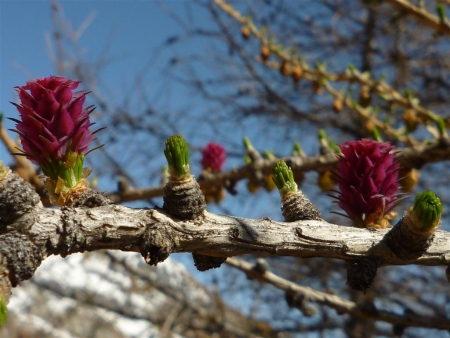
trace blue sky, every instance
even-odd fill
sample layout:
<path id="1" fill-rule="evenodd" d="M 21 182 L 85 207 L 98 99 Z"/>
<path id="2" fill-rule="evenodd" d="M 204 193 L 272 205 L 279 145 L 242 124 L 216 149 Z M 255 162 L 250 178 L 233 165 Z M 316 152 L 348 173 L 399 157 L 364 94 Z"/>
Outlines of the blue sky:
<path id="1" fill-rule="evenodd" d="M 161 8 L 161 5 L 176 13 L 185 13 L 187 1 L 168 1 L 164 2 L 120 0 L 122 1 L 60 1 L 68 22 L 76 29 L 90 22 L 80 39 L 83 56 L 89 60 L 99 60 L 107 45 L 107 56 L 112 58 L 111 63 L 101 75 L 113 92 L 119 92 L 126 81 L 130 81 L 130 74 L 137 74 L 150 59 L 152 64 L 148 76 L 148 89 L 157 88 L 162 80 L 162 75 L 159 66 L 163 64 L 165 50 L 159 48 L 167 38 L 183 31 Z M 55 74 L 55 67 L 51 60 L 48 39 L 52 32 L 51 1 L 0 0 L 0 110 L 7 116 L 16 116 L 15 108 L 8 102 L 16 100 L 14 86 L 25 84 L 27 80 Z M 202 13 L 196 10 L 195 15 L 196 23 L 207 19 L 206 13 Z M 0 158 L 7 161 L 8 155 L 5 149 L 0 145 Z M 12 128 L 13 124 L 6 120 L 6 128 Z M 187 48 L 198 48 L 193 43 Z"/>

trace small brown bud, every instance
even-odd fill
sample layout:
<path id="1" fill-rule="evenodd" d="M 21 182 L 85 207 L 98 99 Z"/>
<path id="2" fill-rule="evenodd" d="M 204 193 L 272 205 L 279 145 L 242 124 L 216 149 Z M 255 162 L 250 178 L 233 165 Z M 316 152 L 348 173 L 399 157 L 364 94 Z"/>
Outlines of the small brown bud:
<path id="1" fill-rule="evenodd" d="M 259 182 L 258 182 L 255 180 L 248 180 L 247 185 L 248 190 L 252 193 L 256 193 L 259 190 L 260 186 Z"/>
<path id="2" fill-rule="evenodd" d="M 294 83 L 298 83 L 302 77 L 303 75 L 303 71 L 300 65 L 296 64 L 292 69 L 291 74 L 292 78 L 294 82 Z"/>
<path id="3" fill-rule="evenodd" d="M 363 85 L 360 90 L 359 95 L 359 102 L 360 106 L 364 108 L 368 107 L 371 103 L 370 87 Z"/>
<path id="4" fill-rule="evenodd" d="M 249 27 L 247 26 L 242 26 L 241 30 L 241 34 L 244 39 L 247 40 L 251 37 L 251 32 Z"/>
<path id="5" fill-rule="evenodd" d="M 317 81 L 313 81 L 312 84 L 312 89 L 314 93 L 319 95 L 323 93 L 323 88 L 319 82 Z"/>
<path id="6" fill-rule="evenodd" d="M 407 128 L 408 132 L 412 132 L 415 131 L 420 121 L 416 113 L 413 109 L 406 109 L 403 115 L 403 119 Z"/>
<path id="7" fill-rule="evenodd" d="M 411 192 L 418 182 L 420 177 L 420 172 L 416 169 L 414 168 L 410 169 L 406 168 L 402 168 L 399 172 L 399 176 L 400 178 L 399 182 L 401 186 L 403 191 L 407 192 Z"/>
<path id="8" fill-rule="evenodd" d="M 223 189 L 221 189 L 215 194 L 214 199 L 215 203 L 218 204 L 225 198 L 226 194 L 225 190 Z"/>
<path id="9" fill-rule="evenodd" d="M 273 191 L 276 187 L 276 185 L 272 178 L 272 175 L 267 175 L 269 176 L 265 176 L 264 181 L 264 188 L 269 192 Z"/>
<path id="10" fill-rule="evenodd" d="M 327 192 L 333 189 L 336 183 L 331 172 L 329 171 L 327 171 L 320 174 L 319 175 L 318 180 L 318 184 L 321 189 L 323 192 Z"/>
<path id="11" fill-rule="evenodd" d="M 291 74 L 291 68 L 288 62 L 284 61 L 283 61 L 280 66 L 279 70 L 282 75 L 285 76 L 290 76 Z"/>
<path id="12" fill-rule="evenodd" d="M 268 46 L 264 45 L 263 45 L 260 50 L 260 55 L 263 61 L 266 61 L 270 56 L 270 50 Z"/>
<path id="13" fill-rule="evenodd" d="M 335 113 L 337 114 L 341 112 L 343 108 L 343 101 L 340 99 L 338 98 L 333 101 L 332 107 Z"/>
<path id="14" fill-rule="evenodd" d="M 369 133 L 370 135 L 370 133 L 375 127 L 374 123 L 371 121 L 367 121 L 366 126 L 365 124 L 366 128 L 366 129 Z"/>

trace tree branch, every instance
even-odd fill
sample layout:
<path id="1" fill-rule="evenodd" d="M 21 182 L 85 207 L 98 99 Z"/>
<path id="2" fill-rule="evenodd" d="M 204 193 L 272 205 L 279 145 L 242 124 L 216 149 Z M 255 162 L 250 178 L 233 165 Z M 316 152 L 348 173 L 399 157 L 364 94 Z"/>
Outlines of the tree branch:
<path id="1" fill-rule="evenodd" d="M 279 256 L 316 257 L 339 259 L 347 261 L 366 257 L 377 261 L 377 266 L 415 264 L 419 265 L 440 266 L 450 265 L 450 233 L 438 230 L 430 247 L 420 257 L 409 259 L 402 259 L 396 256 L 385 243 L 384 238 L 390 229 L 372 230 L 347 227 L 320 221 L 277 222 L 266 218 L 257 220 L 218 215 L 206 212 L 194 221 L 180 221 L 161 210 L 155 209 L 133 209 L 117 205 L 111 205 L 92 208 L 64 208 L 60 210 L 42 208 L 39 203 L 32 211 L 17 219 L 0 233 L 1 253 L 6 259 L 12 286 L 16 286 L 23 280 L 31 278 L 42 260 L 52 254 L 66 256 L 72 253 L 105 249 L 140 252 L 148 264 L 154 265 L 166 259 L 171 253 L 182 252 L 193 252 L 214 257 L 228 257 L 246 254 L 258 254 Z"/>
<path id="2" fill-rule="evenodd" d="M 400 10 L 402 10 L 414 16 L 419 19 L 422 23 L 434 29 L 438 32 L 442 34 L 450 35 L 450 24 L 448 20 L 440 21 L 438 17 L 431 14 L 425 9 L 420 7 L 413 4 L 409 1 L 405 0 L 384 0 L 388 3 Z"/>
<path id="3" fill-rule="evenodd" d="M 375 306 L 360 305 L 354 302 L 343 299 L 337 296 L 318 291 L 308 287 L 299 285 L 278 276 L 270 271 L 260 272 L 251 264 L 242 260 L 234 258 L 229 258 L 225 263 L 244 272 L 250 278 L 271 284 L 277 288 L 283 290 L 289 294 L 295 294 L 299 295 L 303 302 L 313 302 L 333 308 L 341 314 L 346 313 L 354 317 L 386 322 L 405 327 L 420 327 L 442 329 L 450 329 L 450 322 L 445 318 L 439 318 L 414 314 L 409 314 L 401 315 L 393 312 L 377 309 Z M 300 307 L 305 304 L 294 304 L 295 307 Z"/>
<path id="4" fill-rule="evenodd" d="M 450 145 L 446 144 L 442 144 L 437 141 L 436 142 L 397 149 L 397 158 L 401 163 L 402 167 L 420 169 L 424 164 L 444 161 L 450 159 Z M 279 159 L 270 160 L 268 159 L 263 159 L 250 165 L 220 173 L 214 173 L 206 172 L 197 181 L 204 192 L 215 189 L 219 186 L 225 186 L 227 182 L 237 182 L 251 177 L 258 171 L 265 175 L 271 174 L 272 167 Z M 301 176 L 304 172 L 313 171 L 321 172 L 333 169 L 337 161 L 334 155 L 328 153 L 327 155 L 313 156 L 304 158 L 297 156 L 283 158 L 293 170 L 295 176 Z M 141 199 L 148 199 L 164 195 L 164 186 L 158 187 L 151 187 L 139 189 L 135 188 L 130 188 L 124 191 L 107 194 L 109 199 L 116 203 Z"/>

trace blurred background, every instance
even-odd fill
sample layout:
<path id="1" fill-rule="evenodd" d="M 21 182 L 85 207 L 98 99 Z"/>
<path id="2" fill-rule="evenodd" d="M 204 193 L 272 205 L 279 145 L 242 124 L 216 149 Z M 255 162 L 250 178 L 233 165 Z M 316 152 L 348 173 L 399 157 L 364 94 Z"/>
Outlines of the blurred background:
<path id="1" fill-rule="evenodd" d="M 263 0 L 230 2 L 234 11 L 219 1 L 0 1 L 0 112 L 6 117 L 19 117 L 11 102 L 18 102 L 14 87 L 36 78 L 59 75 L 82 81 L 81 88 L 91 91 L 87 102 L 97 107 L 90 119 L 108 129 L 98 134 L 98 143 L 106 146 L 86 157 L 93 185 L 130 207 L 162 206 L 162 197 L 155 192 L 142 199 L 121 199 L 124 185 L 132 189 L 159 188 L 163 178 L 165 138 L 180 132 L 190 144 L 192 173 L 198 178 L 202 170 L 200 162 L 202 148 L 210 142 L 220 143 L 228 152 L 224 172 L 246 165 L 243 138 L 247 137 L 262 156 L 290 157 L 297 141 L 308 158 L 326 152 L 317 135 L 322 128 L 336 144 L 373 136 L 374 130 L 401 149 L 434 141 L 438 136 L 433 119 L 424 117 L 423 109 L 443 118 L 448 129 L 450 116 L 450 34 L 426 23 L 408 10 L 391 5 L 397 1 L 277 1 Z M 157 267 L 148 267 L 139 255 L 117 252 L 100 252 L 48 258 L 32 279 L 13 291 L 9 323 L 0 333 L 0 337 L 397 337 L 449 336 L 442 330 L 405 327 L 343 314 L 324 306 L 311 305 L 309 311 L 290 307 L 282 290 L 247 278 L 243 273 L 224 264 L 220 269 L 199 273 L 195 268 L 190 254 L 175 254 Z M 266 258 L 271 271 L 291 281 L 362 304 L 369 304 L 401 315 L 409 313 L 450 319 L 449 285 L 442 267 L 405 266 L 380 268 L 374 285 L 365 295 L 347 288 L 345 263 L 327 259 Z M 282 221 L 279 194 L 268 187 L 263 178 L 250 175 L 234 184 L 221 201 L 207 204 L 210 212 L 250 218 L 268 217 Z M 401 215 L 417 192 L 433 189 L 444 204 L 443 229 L 449 231 L 449 158 L 435 158 L 433 162 L 416 164 L 403 172 L 409 185 L 402 188 L 412 196 L 396 209 Z M 333 187 L 326 169 L 312 168 L 297 179 L 303 192 L 321 211 L 326 221 L 350 226 L 348 219 L 330 212 L 339 210 L 327 194 Z M 447 1 L 413 1 L 409 2 L 437 17 L 436 5 L 450 10 Z M 21 167 L 1 142 L 0 158 L 6 165 Z M 384 81 L 391 86 L 383 93 L 373 92 L 366 80 Z M 354 68 L 362 75 L 359 83 L 347 79 Z M 3 118 L 3 130 L 16 127 L 13 122 Z M 18 135 L 6 131 L 15 142 Z M 255 256 L 241 257 L 253 263 Z M 411 109 L 405 102 L 421 107 Z"/>

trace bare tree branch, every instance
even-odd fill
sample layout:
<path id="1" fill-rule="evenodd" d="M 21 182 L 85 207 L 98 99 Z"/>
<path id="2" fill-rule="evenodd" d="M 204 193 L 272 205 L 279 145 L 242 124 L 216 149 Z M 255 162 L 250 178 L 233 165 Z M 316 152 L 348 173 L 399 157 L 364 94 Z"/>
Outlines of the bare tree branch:
<path id="1" fill-rule="evenodd" d="M 385 0 L 385 1 L 398 9 L 406 12 L 416 17 L 419 21 L 437 31 L 442 34 L 450 35 L 450 23 L 447 19 L 442 22 L 438 17 L 431 14 L 424 8 L 415 5 L 407 0 Z"/>
<path id="2" fill-rule="evenodd" d="M 450 329 L 450 323 L 447 318 L 438 318 L 427 316 L 420 316 L 416 314 L 408 314 L 400 315 L 393 312 L 377 309 L 373 303 L 371 307 L 367 304 L 359 305 L 354 302 L 346 300 L 337 296 L 315 290 L 309 287 L 299 285 L 276 275 L 269 271 L 261 272 L 252 264 L 236 258 L 229 258 L 225 263 L 244 272 L 249 278 L 256 279 L 263 283 L 266 282 L 290 294 L 296 294 L 301 296 L 297 298 L 304 300 L 302 302 L 314 302 L 334 309 L 340 314 L 347 314 L 359 318 L 388 322 L 394 325 L 399 325 L 405 327 L 421 327 L 443 329 Z M 299 302 L 296 307 L 304 305 Z"/>

